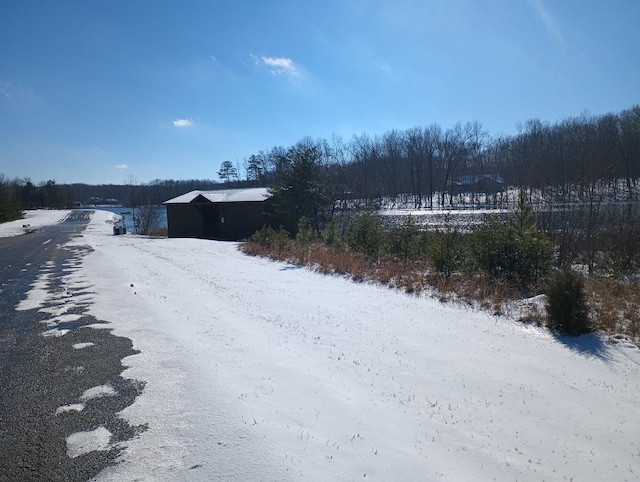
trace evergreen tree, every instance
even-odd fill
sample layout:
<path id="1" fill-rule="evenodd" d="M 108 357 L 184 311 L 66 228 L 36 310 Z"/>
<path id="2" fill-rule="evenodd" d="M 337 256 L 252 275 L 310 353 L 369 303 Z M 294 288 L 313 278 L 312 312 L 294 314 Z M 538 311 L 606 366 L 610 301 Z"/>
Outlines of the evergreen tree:
<path id="1" fill-rule="evenodd" d="M 486 216 L 481 224 L 473 229 L 469 245 L 470 256 L 477 268 L 493 277 L 498 277 L 513 281 L 519 281 L 524 285 L 537 282 L 540 277 L 547 273 L 551 265 L 553 245 L 548 237 L 537 228 L 537 220 L 531 205 L 527 200 L 523 190 L 521 190 L 518 204 L 514 213 L 514 217 L 507 224 L 503 224 L 492 218 Z"/>
<path id="2" fill-rule="evenodd" d="M 522 187 L 519 191 L 517 206 L 514 213 L 514 219 L 510 220 L 510 224 L 513 230 L 514 229 L 518 236 L 522 237 L 534 234 L 537 232 L 537 217 L 533 211 L 533 207 L 530 202 L 528 202 L 525 191 Z"/>
<path id="3" fill-rule="evenodd" d="M 14 220 L 22 218 L 22 211 L 20 203 L 15 199 L 11 198 L 8 194 L 4 183 L 0 182 L 0 223 Z"/>
<path id="4" fill-rule="evenodd" d="M 37 205 L 37 187 L 28 179 L 20 189 L 18 194 L 21 202 L 25 209 L 34 209 Z"/>
<path id="5" fill-rule="evenodd" d="M 414 219 L 410 214 L 404 220 L 403 224 L 392 228 L 390 235 L 389 246 L 389 250 L 393 255 L 397 256 L 406 262 L 408 260 L 413 258 L 418 254 L 419 248 L 419 238 L 420 230 Z"/>
<path id="6" fill-rule="evenodd" d="M 247 169 L 247 179 L 249 180 L 258 181 L 262 182 L 264 175 L 264 159 L 259 155 L 251 155 L 248 160 Z"/>
<path id="7" fill-rule="evenodd" d="M 369 214 L 357 217 L 352 226 L 351 231 L 348 236 L 348 245 L 353 250 L 362 253 L 371 258 L 376 260 L 383 249 L 386 238 L 385 232 L 379 219 Z"/>
<path id="8" fill-rule="evenodd" d="M 236 169 L 231 161 L 224 161 L 221 165 L 219 172 L 218 170 L 218 175 L 221 180 L 226 181 L 228 187 L 230 187 L 232 178 L 234 181 L 238 177 Z"/>
<path id="9" fill-rule="evenodd" d="M 593 328 L 589 316 L 589 310 L 584 289 L 584 281 L 580 275 L 567 270 L 557 273 L 550 282 L 547 294 L 547 303 L 546 307 L 549 327 L 565 334 L 576 336 L 592 332 Z"/>
<path id="10" fill-rule="evenodd" d="M 272 201 L 277 214 L 285 223 L 286 227 L 295 230 L 299 219 L 304 216 L 316 232 L 320 232 L 326 216 L 326 209 L 329 203 L 321 170 L 320 150 L 317 146 L 309 142 L 301 142 L 287 152 L 283 159 L 279 182 L 269 189 L 272 196 Z"/>

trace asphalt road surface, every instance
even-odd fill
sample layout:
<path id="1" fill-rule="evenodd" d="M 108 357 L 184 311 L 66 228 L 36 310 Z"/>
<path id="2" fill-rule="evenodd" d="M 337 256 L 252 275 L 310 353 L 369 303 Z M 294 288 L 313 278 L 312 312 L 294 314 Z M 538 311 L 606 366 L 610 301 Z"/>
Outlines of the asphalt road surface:
<path id="1" fill-rule="evenodd" d="M 98 329 L 87 326 L 104 323 L 86 314 L 87 302 L 81 300 L 89 288 L 64 286 L 63 277 L 77 268 L 80 259 L 91 248 L 64 248 L 65 243 L 86 228 L 91 211 L 73 211 L 63 222 L 21 236 L 0 239 L 0 481 L 80 481 L 89 480 L 110 464 L 115 464 L 125 442 L 145 430 L 144 426 L 133 427 L 115 415 L 134 401 L 143 389 L 143 383 L 122 378 L 122 358 L 135 354 L 130 339 L 114 336 L 109 329 Z M 18 311 L 16 307 L 39 277 L 46 277 L 49 295 L 43 307 Z M 76 435 L 97 430 L 102 434 L 110 433 L 107 446 L 90 451 L 79 449 L 71 441 L 84 440 Z M 105 385 L 113 390 L 106 396 L 92 396 L 97 392 L 104 392 Z"/>

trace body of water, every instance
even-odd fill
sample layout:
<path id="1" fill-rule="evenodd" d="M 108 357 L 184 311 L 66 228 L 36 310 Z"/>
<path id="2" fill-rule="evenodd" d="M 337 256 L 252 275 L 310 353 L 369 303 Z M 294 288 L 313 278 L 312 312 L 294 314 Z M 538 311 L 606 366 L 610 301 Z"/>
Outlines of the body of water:
<path id="1" fill-rule="evenodd" d="M 101 206 L 94 209 L 97 209 L 107 211 L 120 215 L 124 218 L 127 233 L 134 233 L 134 215 L 138 217 L 138 209 L 132 209 L 128 207 L 112 206 Z M 153 209 L 157 210 L 159 221 L 159 228 L 167 228 L 167 215 L 165 206 L 157 206 Z"/>
<path id="2" fill-rule="evenodd" d="M 400 210 L 394 211 L 390 210 L 382 212 L 380 216 L 385 226 L 390 227 L 394 227 L 399 226 L 405 223 L 408 216 L 411 215 L 413 221 L 416 225 L 428 230 L 444 229 L 448 226 L 464 231 L 468 230 L 471 226 L 479 224 L 482 222 L 484 216 L 491 216 L 501 221 L 505 221 L 513 216 L 513 212 L 502 210 L 487 210 L 453 209 L 449 210 L 417 211 L 407 212 Z"/>

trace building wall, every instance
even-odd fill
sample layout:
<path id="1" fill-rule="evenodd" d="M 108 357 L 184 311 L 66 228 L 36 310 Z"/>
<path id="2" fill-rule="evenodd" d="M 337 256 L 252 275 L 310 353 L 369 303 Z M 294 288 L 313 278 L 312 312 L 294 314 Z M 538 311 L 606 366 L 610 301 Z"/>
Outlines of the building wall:
<path id="1" fill-rule="evenodd" d="M 263 227 L 266 222 L 265 212 L 267 207 L 265 202 L 240 202 L 236 203 L 226 203 L 220 204 L 220 239 L 227 240 L 238 240 L 247 238 Z"/>
<path id="2" fill-rule="evenodd" d="M 224 240 L 239 240 L 247 238 L 260 229 L 269 221 L 268 211 L 269 207 L 267 202 L 237 202 L 233 203 L 183 204 L 167 204 L 167 214 L 168 236 L 172 238 L 180 237 L 209 238 Z"/>
<path id="3" fill-rule="evenodd" d="M 168 237 L 173 238 L 179 237 L 194 238 L 199 238 L 203 237 L 203 227 L 201 214 L 196 205 L 184 204 L 167 204 L 167 217 Z"/>

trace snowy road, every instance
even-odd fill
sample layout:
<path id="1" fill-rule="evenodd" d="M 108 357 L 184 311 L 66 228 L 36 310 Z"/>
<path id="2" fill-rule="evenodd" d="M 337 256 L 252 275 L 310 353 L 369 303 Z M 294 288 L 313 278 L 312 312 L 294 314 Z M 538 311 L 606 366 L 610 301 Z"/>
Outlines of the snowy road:
<path id="1" fill-rule="evenodd" d="M 116 458 L 118 450 L 113 442 L 133 437 L 136 430 L 114 414 L 131 403 L 138 391 L 138 385 L 120 377 L 122 369 L 121 359 L 134 353 L 130 340 L 112 335 L 108 330 L 87 327 L 99 324 L 98 320 L 85 313 L 87 301 L 78 287 L 60 284 L 67 274 L 77 268 L 83 249 L 65 249 L 64 244 L 84 229 L 90 218 L 90 212 L 75 211 L 71 212 L 43 212 L 44 216 L 53 220 L 53 224 L 44 226 L 33 223 L 27 235 L 19 236 L 27 222 L 0 225 L 0 235 L 13 231 L 16 237 L 0 237 L 0 481 L 82 481 L 94 476 Z M 118 388 L 110 397 L 97 396 L 96 387 L 107 385 Z M 85 444 L 86 432 L 94 434 L 108 434 L 105 442 L 97 446 L 94 436 Z"/>
<path id="2" fill-rule="evenodd" d="M 352 282 L 241 254 L 236 244 L 187 239 L 148 239 L 132 236 L 112 236 L 107 214 L 97 212 L 85 234 L 73 243 L 91 247 L 79 270 L 68 273 L 65 283 L 85 283 L 93 293 L 90 314 L 113 323 L 114 333 L 131 339 L 141 353 L 126 358 L 124 377 L 147 382 L 143 393 L 119 415 L 135 426 L 148 424 L 148 430 L 121 445 L 125 450 L 120 464 L 103 472 L 98 480 L 413 480 L 637 480 L 640 476 L 640 352 L 636 346 L 610 345 L 593 336 L 572 340 L 557 339 L 544 330 L 379 287 Z"/>

